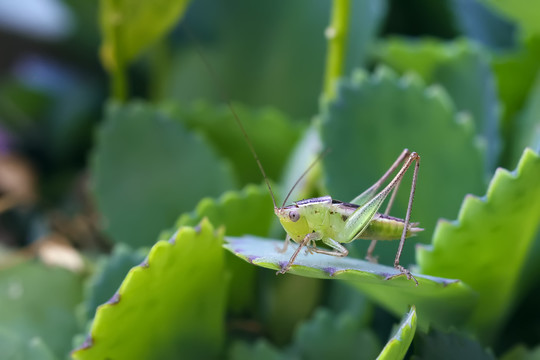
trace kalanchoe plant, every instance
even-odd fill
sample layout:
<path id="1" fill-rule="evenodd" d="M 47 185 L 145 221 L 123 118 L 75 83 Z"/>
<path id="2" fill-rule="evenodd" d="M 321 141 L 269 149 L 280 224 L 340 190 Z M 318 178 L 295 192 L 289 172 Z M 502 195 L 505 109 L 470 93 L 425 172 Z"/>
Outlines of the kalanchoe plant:
<path id="1" fill-rule="evenodd" d="M 107 93 L 100 84 L 77 86 L 72 74 L 48 71 L 59 78 L 44 88 L 29 80 L 36 68 L 24 63 L 0 87 L 0 118 L 7 120 L 0 130 L 10 138 L 0 157 L 0 353 L 8 359 L 202 359 L 395 359 L 472 358 L 535 359 L 539 355 L 538 320 L 540 239 L 540 28 L 535 17 L 540 5 L 520 2 L 482 0 L 402 5 L 382 0 L 340 0 L 316 6 L 308 1 L 249 2 L 183 1 L 102 0 L 93 10 L 66 0 L 83 32 L 61 41 L 60 63 L 72 63 L 76 76 L 96 70 L 96 63 L 83 69 L 76 52 L 96 54 L 95 38 L 101 37 L 100 58 L 111 87 Z M 374 251 L 378 264 L 365 259 L 370 241 L 359 239 L 347 244 L 345 258 L 316 253 L 309 242 L 290 263 L 296 244 L 279 253 L 286 235 L 273 211 L 272 199 L 248 142 L 264 168 L 278 207 L 301 175 L 319 154 L 325 154 L 300 180 L 286 204 L 328 195 L 348 203 L 377 181 L 405 148 L 421 156 L 413 205 L 409 203 L 413 168 L 403 177 L 388 218 L 403 228 L 408 207 L 411 222 L 425 230 L 406 237 L 400 262 L 413 276 L 393 266 L 399 241 L 380 241 Z M 40 203 L 23 200 L 2 175 L 33 167 L 27 164 L 38 164 L 22 178 Z M 90 169 L 90 201 L 82 200 L 76 175 Z M 79 152 L 81 160 L 89 150 L 89 168 L 66 155 Z M 97 17 L 101 31 L 85 37 Z M 86 120 L 101 110 L 104 115 L 100 123 Z M 334 251 L 317 243 L 318 251 Z"/>

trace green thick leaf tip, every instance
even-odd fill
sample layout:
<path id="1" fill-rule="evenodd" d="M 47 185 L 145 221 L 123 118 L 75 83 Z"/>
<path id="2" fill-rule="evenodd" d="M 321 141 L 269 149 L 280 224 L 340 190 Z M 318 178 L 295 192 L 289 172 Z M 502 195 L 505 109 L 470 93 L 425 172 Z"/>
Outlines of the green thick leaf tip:
<path id="1" fill-rule="evenodd" d="M 401 321 L 395 332 L 377 358 L 377 360 L 400 360 L 404 358 L 416 332 L 417 322 L 417 316 L 416 309 L 413 305 L 410 310 Z"/>
<path id="2" fill-rule="evenodd" d="M 223 339 L 223 326 L 225 306 L 225 289 L 224 253 L 221 247 L 223 235 L 221 231 L 215 232 L 212 226 L 207 220 L 203 220 L 196 228 L 182 227 L 168 241 L 160 240 L 152 248 L 147 258 L 139 265 L 132 268 L 118 290 L 109 301 L 98 307 L 88 338 L 81 347 L 73 351 L 72 356 L 76 359 L 115 358 L 176 358 L 181 355 L 204 358 L 215 356 L 219 352 Z"/>

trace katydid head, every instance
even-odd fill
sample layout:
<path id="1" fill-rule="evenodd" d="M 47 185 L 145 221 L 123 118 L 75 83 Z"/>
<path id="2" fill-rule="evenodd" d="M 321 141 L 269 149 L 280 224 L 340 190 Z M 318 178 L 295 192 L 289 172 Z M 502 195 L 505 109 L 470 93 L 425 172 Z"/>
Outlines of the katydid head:
<path id="1" fill-rule="evenodd" d="M 280 208 L 274 208 L 274 211 L 280 222 L 282 226 L 287 233 L 293 240 L 297 242 L 301 241 L 310 230 L 309 225 L 305 217 L 302 213 L 302 209 L 295 204 L 288 206 L 284 206 Z"/>

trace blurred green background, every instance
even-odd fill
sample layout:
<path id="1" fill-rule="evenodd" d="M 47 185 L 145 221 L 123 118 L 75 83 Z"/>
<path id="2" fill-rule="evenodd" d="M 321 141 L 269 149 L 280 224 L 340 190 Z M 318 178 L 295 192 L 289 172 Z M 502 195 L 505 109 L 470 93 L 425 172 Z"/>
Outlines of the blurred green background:
<path id="1" fill-rule="evenodd" d="M 178 226 L 197 226 L 205 216 L 228 236 L 247 234 L 285 238 L 272 215 L 271 202 L 256 164 L 226 102 L 232 102 L 270 178 L 280 203 L 292 184 L 322 148 L 332 149 L 290 199 L 329 194 L 348 202 L 378 179 L 405 147 L 420 152 L 422 163 L 412 218 L 426 230 L 406 243 L 401 264 L 415 264 L 415 244 L 431 244 L 441 218 L 456 220 L 466 194 L 483 196 L 498 167 L 515 170 L 525 148 L 540 151 L 540 28 L 536 19 L 540 5 L 525 1 L 463 0 L 379 0 L 293 1 L 203 0 L 183 1 L 103 0 L 96 2 L 65 0 L 21 0 L 0 3 L 0 276 L 0 358 L 68 359 L 71 350 L 89 342 L 88 333 L 124 344 L 112 334 L 132 331 L 129 320 L 92 323 L 97 306 L 113 296 L 131 267 L 152 258 L 164 268 L 137 291 L 155 295 L 124 310 L 140 325 L 153 307 L 162 310 L 164 334 L 156 338 L 139 333 L 141 347 L 162 346 L 162 354 L 139 352 L 140 358 L 212 357 L 242 359 L 255 357 L 317 359 L 343 351 L 340 358 L 373 358 L 380 352 L 397 318 L 384 305 L 341 283 L 297 276 L 274 277 L 274 273 L 249 265 L 218 249 L 221 238 L 202 224 L 203 232 L 217 236 L 206 252 L 195 250 L 180 267 L 163 244 L 148 251 L 159 240 L 175 239 Z M 471 358 L 539 356 L 524 349 L 540 344 L 538 267 L 539 182 L 516 175 L 520 185 L 509 196 L 508 210 L 516 206 L 517 221 L 490 204 L 469 218 L 474 226 L 482 211 L 498 215 L 478 241 L 484 244 L 516 243 L 516 256 L 508 255 L 503 283 L 512 295 L 490 314 L 493 330 L 481 329 L 478 318 L 453 332 L 429 333 L 422 329 L 407 357 L 442 358 L 434 349 Z M 339 2 L 346 7 L 347 35 L 339 50 L 330 48 L 327 37 L 332 12 Z M 199 298 L 215 300 L 200 307 L 201 336 L 182 337 L 193 320 L 179 309 Z M 427 274 L 461 279 L 485 299 L 485 293 L 466 272 L 432 268 L 428 259 L 418 265 Z M 330 97 L 324 80 L 333 71 L 327 56 L 341 52 L 343 66 L 331 78 L 336 94 Z M 402 184 L 392 215 L 404 218 L 410 184 L 409 177 Z M 391 265 L 398 243 L 378 244 L 379 263 Z M 455 252 L 471 263 L 481 258 L 467 242 Z M 200 274 L 200 287 L 192 275 L 172 286 L 165 274 Z M 368 242 L 356 242 L 350 245 L 351 257 L 363 258 Z M 335 346 L 314 351 L 310 339 L 322 338 Z M 79 352 L 77 358 L 103 358 L 105 353 Z M 496 260 L 488 259 L 478 272 L 491 272 Z M 520 193 L 530 202 L 512 202 Z M 120 344 L 116 354 L 130 359 Z M 194 345 L 185 350 L 174 342 Z M 133 287 L 126 293 L 139 297 Z M 171 319 L 185 322 L 179 328 Z"/>

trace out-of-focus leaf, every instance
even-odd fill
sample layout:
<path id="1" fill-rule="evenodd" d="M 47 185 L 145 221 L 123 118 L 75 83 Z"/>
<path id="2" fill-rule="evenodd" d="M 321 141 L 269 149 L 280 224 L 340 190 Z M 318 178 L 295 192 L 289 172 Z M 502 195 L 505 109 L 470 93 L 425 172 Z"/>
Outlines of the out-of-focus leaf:
<path id="1" fill-rule="evenodd" d="M 239 126 L 234 119 L 234 115 L 228 106 L 216 107 L 204 102 L 198 102 L 193 106 L 188 108 L 172 105 L 163 106 L 173 117 L 178 119 L 189 129 L 199 131 L 207 137 L 218 153 L 228 158 L 231 162 L 239 179 L 243 183 L 255 182 L 260 183 L 263 177 L 250 150 Z M 285 162 L 300 136 L 304 126 L 298 122 L 294 122 L 285 115 L 272 108 L 253 109 L 237 104 L 233 104 L 234 111 L 238 116 L 269 178 L 277 179 L 280 175 Z"/>
<path id="2" fill-rule="evenodd" d="M 28 339 L 24 339 L 17 335 L 11 330 L 3 328 L 0 328 L 0 348 L 2 352 L 2 359 L 7 360 L 22 360 L 26 359 L 37 360 L 54 360 L 60 358 L 53 354 L 40 337 L 33 337 Z"/>
<path id="3" fill-rule="evenodd" d="M 348 313 L 344 313 L 338 316 L 329 311 L 324 309 L 320 309 L 314 314 L 313 318 L 303 324 L 299 327 L 294 339 L 293 352 L 299 355 L 300 358 L 308 360 L 339 359 L 373 359 L 379 351 L 380 347 L 378 340 L 371 330 L 361 328 L 356 320 Z"/>
<path id="4" fill-rule="evenodd" d="M 74 311 L 82 296 L 82 280 L 81 276 L 60 268 L 48 267 L 36 262 L 24 262 L 9 268 L 3 268 L 0 274 L 0 324 L 18 337 L 21 345 L 26 348 L 26 344 L 32 344 L 34 338 L 40 338 L 57 357 L 64 357 L 71 348 L 71 337 L 77 330 L 77 326 Z"/>
<path id="5" fill-rule="evenodd" d="M 485 350 L 479 343 L 472 339 L 467 338 L 464 334 L 454 333 L 445 333 L 434 330 L 428 334 L 420 336 L 417 342 L 415 339 L 415 354 L 413 357 L 414 360 L 428 360 L 432 359 L 449 360 L 459 359 L 462 360 L 495 360 L 495 357 L 490 352 Z"/>
<path id="6" fill-rule="evenodd" d="M 265 340 L 263 339 L 258 341 L 253 345 L 242 342 L 236 342 L 231 347 L 228 358 L 230 360 L 250 360 L 254 359 L 261 360 L 299 360 L 300 358 L 287 354 L 281 352 Z"/>
<path id="7" fill-rule="evenodd" d="M 501 15 L 517 23 L 520 27 L 523 33 L 523 37 L 526 38 L 530 36 L 540 34 L 540 22 L 538 22 L 537 14 L 540 12 L 540 3 L 526 0 L 482 0 L 485 4 Z"/>
<path id="8" fill-rule="evenodd" d="M 511 52 L 495 55 L 493 60 L 492 65 L 496 78 L 499 96 L 503 104 L 502 109 L 503 129 L 505 137 L 509 137 L 513 123 L 514 116 L 521 110 L 527 99 L 531 88 L 532 88 L 540 68 L 540 36 L 535 36 L 527 40 L 524 45 L 524 48 L 516 52 Z"/>
<path id="9" fill-rule="evenodd" d="M 224 253 L 221 246 L 223 239 L 220 233 L 216 233 L 209 222 L 203 221 L 198 228 L 180 228 L 170 241 L 160 241 L 153 246 L 146 261 L 140 266 L 132 268 L 117 292 L 109 301 L 98 308 L 89 337 L 83 345 L 72 353 L 75 359 L 117 358 L 136 359 L 177 359 L 181 357 L 185 359 L 200 359 L 215 356 L 220 350 L 224 337 L 224 323 L 226 279 L 224 271 Z"/>
<path id="10" fill-rule="evenodd" d="M 404 317 L 398 327 L 377 358 L 377 360 L 402 360 L 405 356 L 414 337 L 416 329 L 417 319 L 416 311 L 414 305 L 409 312 Z"/>
<path id="11" fill-rule="evenodd" d="M 521 113 L 517 117 L 515 122 L 514 135 L 512 143 L 512 156 L 510 162 L 512 164 L 516 164 L 525 147 L 529 147 L 533 149 L 537 152 L 540 152 L 540 71 L 536 77 L 536 81 L 531 90 L 527 101 Z"/>
<path id="12" fill-rule="evenodd" d="M 173 27 L 182 16 L 190 0 L 157 0 L 153 1 L 137 0 L 100 0 L 100 22 L 103 39 L 101 51 L 102 61 L 106 68 L 111 69 L 125 66 L 135 59 L 139 54 Z"/>
<path id="13" fill-rule="evenodd" d="M 476 132 L 483 136 L 487 149 L 487 169 L 489 173 L 493 171 L 498 157 L 500 148 L 499 129 L 499 106 L 495 78 L 491 70 L 488 55 L 481 47 L 463 38 L 452 42 L 444 42 L 431 39 L 415 41 L 398 38 L 394 38 L 380 45 L 378 54 L 384 62 L 389 64 L 395 69 L 402 73 L 413 71 L 419 73 L 427 83 L 438 84 L 444 87 L 454 102 L 457 111 L 465 111 L 471 114 L 476 125 Z"/>
<path id="14" fill-rule="evenodd" d="M 527 349 L 524 345 L 518 345 L 504 354 L 504 355 L 500 357 L 500 360 L 540 360 L 540 346 L 537 347 L 531 350 Z"/>
<path id="15" fill-rule="evenodd" d="M 494 12 L 479 0 L 451 0 L 449 3 L 454 10 L 455 18 L 457 25 L 461 28 L 462 32 L 472 39 L 479 42 L 484 45 L 494 49 L 506 49 L 514 46 L 516 35 L 515 37 L 516 30 L 514 25 Z"/>
<path id="16" fill-rule="evenodd" d="M 425 274 L 461 279 L 479 293 L 479 300 L 469 324 L 484 338 L 488 338 L 496 332 L 510 309 L 518 291 L 517 286 L 522 268 L 533 239 L 535 238 L 540 221 L 540 157 L 528 148 L 523 154 L 516 170 L 511 173 L 501 168 L 497 170 L 490 184 L 485 197 L 467 196 L 462 205 L 456 222 L 440 221 L 435 231 L 432 246 L 419 247 L 416 252 L 420 271 Z"/>
<path id="17" fill-rule="evenodd" d="M 210 76 L 195 48 L 179 50 L 175 56 L 173 68 L 168 79 L 165 92 L 171 100 L 187 103 L 200 98 L 222 100 L 218 84 L 222 84 L 228 98 L 254 106 L 271 105 L 295 117 L 311 117 L 317 110 L 318 98 L 322 88 L 327 41 L 323 35 L 328 24 L 331 2 L 313 2 L 309 0 L 298 0 L 290 2 L 253 2 L 249 0 L 235 0 L 226 2 L 211 0 L 200 0 L 193 3 L 186 17 L 186 22 L 203 48 L 205 56 L 214 67 L 218 80 Z M 386 13 L 387 1 L 375 0 L 352 0 L 351 4 L 350 37 L 347 54 L 347 67 L 351 69 L 363 64 Z M 207 9 L 217 9 L 213 13 Z"/>
<path id="18" fill-rule="evenodd" d="M 426 231 L 408 240 L 401 258 L 404 265 L 413 261 L 411 242 L 415 241 L 426 242 L 439 217 L 452 216 L 457 212 L 461 197 L 468 192 L 478 193 L 483 190 L 484 178 L 483 153 L 475 141 L 474 127 L 470 118 L 456 115 L 456 108 L 441 87 L 426 87 L 418 77 L 412 75 L 401 78 L 387 68 L 380 68 L 373 76 L 359 71 L 353 77 L 339 84 L 338 98 L 322 113 L 321 135 L 324 145 L 332 150 L 324 160 L 324 173 L 329 193 L 333 198 L 349 201 L 368 188 L 382 176 L 405 148 L 415 151 L 422 157 L 411 220 L 419 222 Z M 404 217 L 409 196 L 410 182 L 413 172 L 412 167 L 402 183 L 391 215 Z M 397 243 L 379 244 L 376 253 L 382 263 L 389 263 L 393 260 Z M 400 316 L 408 309 L 401 309 Z"/>
<path id="19" fill-rule="evenodd" d="M 462 324 L 467 318 L 476 300 L 476 294 L 469 287 L 459 280 L 439 278 L 413 273 L 420 284 L 416 287 L 414 281 L 408 280 L 403 276 L 385 280 L 392 276 L 400 273 L 392 267 L 371 263 L 362 260 L 350 258 L 341 258 L 320 254 L 311 254 L 305 255 L 302 251 L 288 272 L 292 274 L 317 278 L 346 280 L 353 286 L 364 292 L 375 301 L 399 316 L 408 311 L 408 307 L 413 303 L 416 307 L 420 323 L 425 326 L 431 322 L 443 325 L 456 324 Z M 243 259 L 253 264 L 270 269 L 278 270 L 287 264 L 294 250 L 294 246 L 290 246 L 286 253 L 280 253 L 276 250 L 276 246 L 282 246 L 282 241 L 264 239 L 252 236 L 227 237 L 226 248 Z"/>
<path id="20" fill-rule="evenodd" d="M 90 320 L 94 317 L 96 308 L 107 301 L 116 291 L 131 268 L 141 263 L 149 252 L 142 250 L 132 250 L 124 244 L 117 244 L 114 249 L 111 255 L 102 260 L 92 277 L 87 284 L 84 306 L 84 310 L 85 320 Z"/>
<path id="21" fill-rule="evenodd" d="M 272 202 L 266 186 L 262 185 L 257 187 L 249 184 L 242 192 L 227 192 L 216 200 L 208 198 L 201 200 L 194 212 L 183 214 L 177 222 L 177 226 L 194 226 L 206 217 L 215 227 L 224 226 L 227 235 L 236 236 L 246 234 L 253 234 L 262 236 L 267 235 L 273 218 Z M 253 304 L 255 299 L 256 272 L 253 267 L 228 253 L 227 262 L 227 268 L 232 274 L 228 295 L 229 296 L 228 305 L 233 311 L 239 312 Z"/>
<path id="22" fill-rule="evenodd" d="M 152 244 L 161 230 L 170 226 L 180 213 L 191 210 L 203 196 L 215 196 L 232 187 L 232 175 L 227 166 L 217 157 L 200 137 L 187 131 L 183 126 L 148 104 L 136 103 L 125 106 L 112 106 L 108 109 L 106 119 L 99 132 L 93 160 L 93 173 L 94 191 L 99 209 L 103 215 L 106 229 L 113 241 L 127 243 L 134 247 Z"/>

